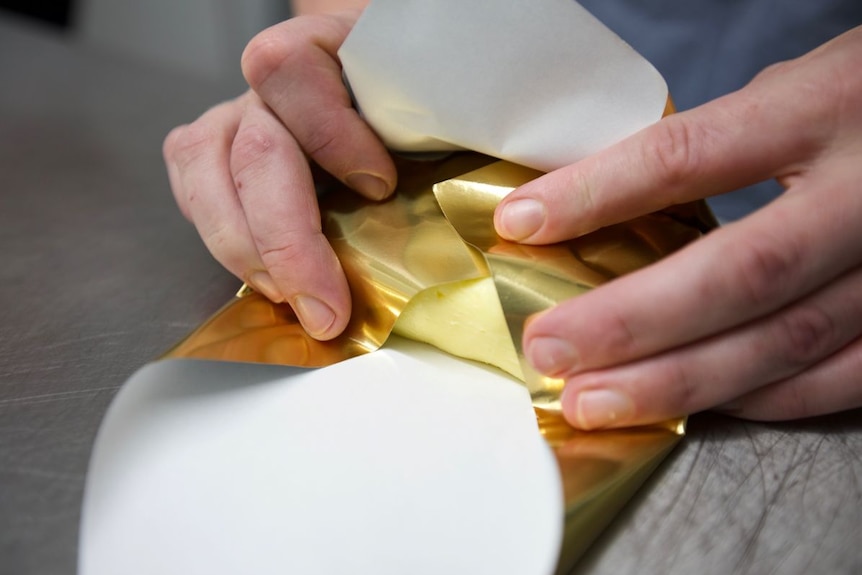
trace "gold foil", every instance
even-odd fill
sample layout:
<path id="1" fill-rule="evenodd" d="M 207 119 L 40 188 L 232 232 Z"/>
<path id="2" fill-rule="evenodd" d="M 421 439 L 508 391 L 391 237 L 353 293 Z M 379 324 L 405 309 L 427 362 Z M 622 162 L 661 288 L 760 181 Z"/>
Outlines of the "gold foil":
<path id="1" fill-rule="evenodd" d="M 542 175 L 532 169 L 501 162 L 435 185 L 434 192 L 448 220 L 464 240 L 482 252 L 490 268 L 534 406 L 549 411 L 559 411 L 563 381 L 538 374 L 525 359 L 522 346 L 523 327 L 528 317 L 612 279 L 656 261 L 700 236 L 700 231 L 663 213 L 651 214 L 625 223 L 607 227 L 577 239 L 550 246 L 527 246 L 506 241 L 497 236 L 493 222 L 494 209 L 501 199 L 516 187 Z"/>
<path id="2" fill-rule="evenodd" d="M 539 172 L 503 161 L 436 185 L 434 192 L 447 219 L 464 240 L 482 252 L 490 268 L 525 379 L 537 414 L 540 430 L 554 452 L 563 480 L 565 511 L 564 541 L 556 572 L 566 573 L 594 539 L 684 434 L 684 419 L 649 427 L 585 433 L 573 430 L 560 415 L 560 395 L 565 382 L 538 374 L 525 359 L 522 344 L 523 327 L 528 317 L 612 279 L 652 263 L 701 236 L 715 224 L 706 205 L 682 206 L 675 211 L 651 214 L 625 223 L 607 227 L 577 239 L 550 246 L 527 246 L 505 241 L 496 234 L 493 222 L 494 209 L 501 199 L 516 187 L 540 176 Z"/>
<path id="3" fill-rule="evenodd" d="M 324 229 L 344 268 L 353 297 L 353 315 L 345 333 L 330 342 L 319 342 L 305 335 L 288 304 L 275 304 L 246 289 L 171 351 L 166 356 L 272 363 L 311 367 L 328 365 L 382 347 L 406 303 L 420 291 L 453 282 L 492 276 L 534 405 L 541 433 L 555 454 L 561 474 L 565 500 L 564 537 L 557 572 L 564 574 L 684 434 L 684 419 L 649 427 L 597 432 L 578 432 L 566 424 L 558 410 L 562 382 L 536 374 L 524 360 L 521 339 L 525 318 L 621 275 L 651 263 L 695 239 L 716 225 L 705 203 L 682 206 L 603 229 L 572 241 L 550 246 L 526 246 L 500 240 L 493 228 L 493 209 L 509 190 L 538 176 L 538 172 L 475 154 L 464 154 L 433 163 L 404 163 L 400 168 L 400 185 L 393 199 L 380 203 L 369 202 L 344 189 L 333 190 L 321 201 Z"/>
<path id="4" fill-rule="evenodd" d="M 351 319 L 346 329 L 339 337 L 324 343 L 305 334 L 289 304 L 276 304 L 244 287 L 234 299 L 169 352 L 165 356 L 248 362 L 257 362 L 309 367 L 321 367 L 378 349 L 388 338 L 398 316 L 412 297 L 422 290 L 451 282 L 487 277 L 489 273 L 483 259 L 464 243 L 444 218 L 432 192 L 433 185 L 492 162 L 488 157 L 468 153 L 439 162 L 403 162 L 399 171 L 400 183 L 396 194 L 387 202 L 375 203 L 361 198 L 344 188 L 331 189 L 321 203 L 324 230 L 341 262 L 350 287 L 353 305 Z"/>

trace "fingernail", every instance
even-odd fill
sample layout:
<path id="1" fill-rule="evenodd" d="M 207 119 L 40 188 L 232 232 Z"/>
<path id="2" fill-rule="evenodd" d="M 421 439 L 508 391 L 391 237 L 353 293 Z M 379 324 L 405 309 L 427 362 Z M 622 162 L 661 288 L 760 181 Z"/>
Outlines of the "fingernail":
<path id="1" fill-rule="evenodd" d="M 499 223 L 499 231 L 504 238 L 515 241 L 519 241 L 530 237 L 542 227 L 546 218 L 546 213 L 544 205 L 536 200 L 526 199 L 514 201 L 504 205 L 498 219 Z"/>
<path id="2" fill-rule="evenodd" d="M 624 424 L 630 420 L 634 413 L 634 405 L 630 398 L 624 394 L 614 390 L 590 390 L 580 392 L 575 399 L 575 426 L 585 430 L 597 429 Z"/>
<path id="3" fill-rule="evenodd" d="M 247 283 L 254 289 L 275 303 L 280 303 L 286 300 L 269 273 L 262 271 L 256 271 L 248 278 Z"/>
<path id="4" fill-rule="evenodd" d="M 304 328 L 311 336 L 316 337 L 324 335 L 335 321 L 335 314 L 331 308 L 320 300 L 312 296 L 304 295 L 300 295 L 295 298 L 293 306 Z"/>
<path id="5" fill-rule="evenodd" d="M 579 356 L 572 344 L 565 340 L 548 337 L 538 337 L 529 341 L 526 352 L 532 366 L 540 372 L 546 375 L 554 375 L 574 368 L 578 362 Z"/>
<path id="6" fill-rule="evenodd" d="M 375 175 L 364 172 L 355 172 L 347 176 L 345 180 L 348 186 L 364 195 L 370 199 L 379 200 L 388 196 L 391 190 L 388 184 L 381 178 Z"/>

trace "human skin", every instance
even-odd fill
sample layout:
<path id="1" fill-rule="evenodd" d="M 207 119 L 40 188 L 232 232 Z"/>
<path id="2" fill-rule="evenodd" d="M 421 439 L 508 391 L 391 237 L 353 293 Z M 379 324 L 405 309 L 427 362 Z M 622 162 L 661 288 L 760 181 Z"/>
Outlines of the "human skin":
<path id="1" fill-rule="evenodd" d="M 791 419 L 862 406 L 862 246 L 862 74 L 862 27 L 849 32 L 804 57 L 768 68 L 740 91 L 663 120 L 608 149 L 518 188 L 499 205 L 495 220 L 500 235 L 530 245 L 555 242 L 671 205 L 730 191 L 763 179 L 776 178 L 787 190 L 777 200 L 745 218 L 724 227 L 657 264 L 614 281 L 530 319 L 523 338 L 528 360 L 543 373 L 565 378 L 564 413 L 573 426 L 589 429 L 643 424 L 714 407 L 750 419 Z M 396 171 L 383 145 L 353 109 L 342 83 L 336 52 L 359 12 L 296 17 L 259 34 L 247 47 L 241 64 L 251 89 L 237 99 L 212 108 L 192 124 L 174 129 L 165 140 L 164 151 L 172 188 L 181 210 L 194 223 L 216 260 L 271 299 L 290 302 L 308 333 L 320 339 L 333 338 L 346 327 L 351 302 L 342 269 L 322 233 L 308 158 L 359 193 L 376 200 L 389 196 L 396 185 Z"/>
<path id="2" fill-rule="evenodd" d="M 292 7 L 294 14 L 299 15 L 322 14 L 336 13 L 340 11 L 351 10 L 361 10 L 368 4 L 368 0 L 293 0 Z"/>
<path id="3" fill-rule="evenodd" d="M 605 151 L 525 185 L 506 198 L 497 209 L 495 223 L 502 236 L 527 243 L 554 242 L 670 205 L 722 193 L 768 178 L 776 178 L 787 190 L 777 200 L 739 221 L 729 224 L 659 263 L 615 281 L 529 320 L 523 339 L 528 360 L 541 372 L 565 378 L 564 411 L 571 424 L 587 429 L 641 424 L 716 407 L 742 417 L 767 420 L 797 418 L 862 406 L 862 136 L 862 28 L 854 29 L 799 59 L 769 67 L 742 90 L 692 110 L 665 119 Z"/>
<path id="4" fill-rule="evenodd" d="M 227 269 L 275 302 L 288 301 L 307 332 L 317 339 L 328 340 L 342 332 L 350 316 L 350 294 L 340 263 L 323 235 L 310 166 L 306 155 L 322 168 L 369 199 L 383 199 L 393 192 L 397 178 L 394 165 L 384 147 L 354 109 L 343 85 L 336 52 L 360 13 L 355 11 L 329 15 L 311 15 L 290 19 L 259 34 L 247 47 L 242 58 L 242 69 L 252 89 L 239 97 L 211 108 L 193 123 L 177 127 L 168 134 L 163 147 L 171 187 L 182 213 L 193 223 L 213 256 Z"/>

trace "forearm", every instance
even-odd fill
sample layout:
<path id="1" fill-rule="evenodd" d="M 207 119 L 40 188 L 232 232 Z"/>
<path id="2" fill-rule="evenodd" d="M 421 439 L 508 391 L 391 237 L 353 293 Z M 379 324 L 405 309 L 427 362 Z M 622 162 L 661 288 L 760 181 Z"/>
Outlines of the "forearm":
<path id="1" fill-rule="evenodd" d="M 324 13 L 330 13 L 348 9 L 362 9 L 368 4 L 369 0 L 292 0 L 291 4 L 292 6 L 294 15 L 302 15 Z"/>

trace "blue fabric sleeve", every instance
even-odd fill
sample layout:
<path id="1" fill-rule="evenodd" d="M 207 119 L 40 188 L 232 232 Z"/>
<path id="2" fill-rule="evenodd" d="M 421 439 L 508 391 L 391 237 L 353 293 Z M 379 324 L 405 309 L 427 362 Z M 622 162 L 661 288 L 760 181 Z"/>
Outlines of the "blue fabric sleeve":
<path id="1" fill-rule="evenodd" d="M 653 63 L 666 79 L 677 107 L 681 110 L 693 107 L 742 87 L 761 70 L 771 64 L 800 56 L 821 44 L 862 23 L 862 0 L 580 0 L 581 4 Z M 777 182 L 770 181 L 709 200 L 719 219 L 726 221 L 736 219 L 763 205 L 782 192 Z"/>

